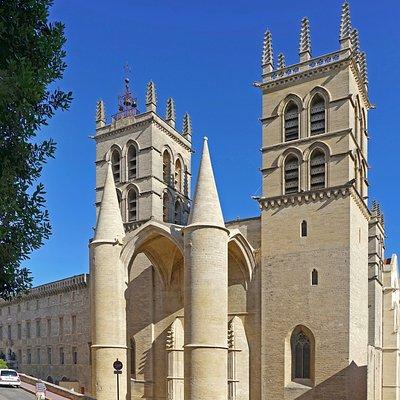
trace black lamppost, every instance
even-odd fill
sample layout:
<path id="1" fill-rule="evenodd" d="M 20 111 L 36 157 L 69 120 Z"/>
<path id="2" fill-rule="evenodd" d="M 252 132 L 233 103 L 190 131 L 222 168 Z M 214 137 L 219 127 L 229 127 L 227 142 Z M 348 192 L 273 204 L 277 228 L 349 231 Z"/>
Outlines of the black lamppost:
<path id="1" fill-rule="evenodd" d="M 119 375 L 122 374 L 123 363 L 117 359 L 113 362 L 114 374 L 116 374 L 117 390 L 117 400 L 119 400 Z"/>

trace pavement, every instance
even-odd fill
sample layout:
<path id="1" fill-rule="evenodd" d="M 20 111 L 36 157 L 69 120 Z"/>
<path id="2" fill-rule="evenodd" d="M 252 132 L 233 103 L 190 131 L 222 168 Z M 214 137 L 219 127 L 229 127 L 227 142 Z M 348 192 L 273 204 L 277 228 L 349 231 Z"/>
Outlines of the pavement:
<path id="1" fill-rule="evenodd" d="M 0 400 L 34 400 L 36 399 L 35 395 L 28 393 L 22 389 L 18 388 L 0 387 Z"/>

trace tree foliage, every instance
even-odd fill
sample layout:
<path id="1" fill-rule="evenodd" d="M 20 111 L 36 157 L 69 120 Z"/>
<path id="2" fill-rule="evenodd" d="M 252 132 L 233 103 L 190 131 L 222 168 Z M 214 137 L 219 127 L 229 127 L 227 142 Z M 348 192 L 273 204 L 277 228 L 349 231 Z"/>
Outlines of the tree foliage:
<path id="1" fill-rule="evenodd" d="M 44 240 L 48 238 L 51 232 L 48 212 L 45 207 L 44 186 L 38 182 L 43 167 L 49 157 L 54 157 L 55 145 L 53 140 L 40 141 L 37 136 L 41 128 L 46 125 L 57 109 L 65 110 L 69 108 L 72 97 L 71 92 L 65 92 L 55 87 L 55 81 L 61 79 L 66 68 L 64 46 L 65 42 L 64 27 L 61 22 L 49 23 L 49 10 L 52 4 L 52 0 L 0 0 L 0 297 L 7 299 L 28 289 L 31 284 L 30 272 L 20 264 L 28 258 L 32 251 L 42 246 Z"/>

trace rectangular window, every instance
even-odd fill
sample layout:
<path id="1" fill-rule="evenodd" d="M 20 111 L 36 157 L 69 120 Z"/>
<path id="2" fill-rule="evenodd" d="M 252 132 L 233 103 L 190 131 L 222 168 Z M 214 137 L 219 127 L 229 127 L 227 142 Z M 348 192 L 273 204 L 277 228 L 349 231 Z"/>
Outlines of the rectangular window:
<path id="1" fill-rule="evenodd" d="M 51 320 L 49 317 L 47 320 L 47 336 L 50 337 L 51 335 Z"/>
<path id="2" fill-rule="evenodd" d="M 47 361 L 50 366 L 52 363 L 52 351 L 51 347 L 48 347 L 47 350 Z"/>
<path id="3" fill-rule="evenodd" d="M 59 317 L 59 335 L 63 335 L 64 331 L 64 321 L 63 317 Z"/>
<path id="4" fill-rule="evenodd" d="M 37 364 L 41 364 L 41 349 L 39 348 L 37 348 L 37 352 L 36 357 Z"/>
<path id="5" fill-rule="evenodd" d="M 71 318 L 71 329 L 73 334 L 77 333 L 76 332 L 76 315 L 73 315 Z"/>
<path id="6" fill-rule="evenodd" d="M 64 350 L 61 346 L 60 351 L 60 364 L 63 365 L 65 364 L 64 351 Z"/>
<path id="7" fill-rule="evenodd" d="M 20 323 L 19 323 L 17 327 L 17 336 L 18 340 L 21 340 L 22 338 L 22 327 Z"/>
<path id="8" fill-rule="evenodd" d="M 36 337 L 41 337 L 41 322 L 40 320 L 36 320 Z"/>
<path id="9" fill-rule="evenodd" d="M 32 362 L 32 358 L 31 349 L 27 349 L 27 364 L 29 364 L 29 366 Z"/>
<path id="10" fill-rule="evenodd" d="M 7 338 L 10 340 L 12 337 L 12 330 L 11 325 L 8 325 L 7 330 Z"/>
<path id="11" fill-rule="evenodd" d="M 77 364 L 77 349 L 76 347 L 72 347 L 72 358 L 73 364 Z"/>
<path id="12" fill-rule="evenodd" d="M 26 323 L 26 336 L 27 338 L 31 338 L 31 323 L 32 322 L 28 321 Z"/>

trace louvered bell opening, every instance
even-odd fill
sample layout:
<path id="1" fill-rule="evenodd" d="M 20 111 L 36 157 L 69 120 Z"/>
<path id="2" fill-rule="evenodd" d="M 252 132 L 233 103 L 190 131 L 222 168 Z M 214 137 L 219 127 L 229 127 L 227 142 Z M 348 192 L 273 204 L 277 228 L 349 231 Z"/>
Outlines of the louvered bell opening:
<path id="1" fill-rule="evenodd" d="M 129 221 L 135 221 L 137 218 L 137 199 L 136 192 L 133 191 L 129 192 L 128 201 L 128 217 Z"/>
<path id="2" fill-rule="evenodd" d="M 293 105 L 289 107 L 285 113 L 285 141 L 290 141 L 295 140 L 299 138 L 299 115 L 297 106 Z"/>
<path id="3" fill-rule="evenodd" d="M 319 153 L 312 157 L 310 165 L 310 189 L 321 189 L 325 188 L 325 157 L 323 153 Z"/>
<path id="4" fill-rule="evenodd" d="M 128 175 L 129 179 L 131 179 L 136 178 L 137 172 L 137 163 L 136 150 L 133 146 L 129 149 L 128 156 Z"/>
<path id="5" fill-rule="evenodd" d="M 325 103 L 323 100 L 319 100 L 315 102 L 314 102 L 311 108 L 310 113 L 311 131 L 311 135 L 315 135 L 325 133 L 326 129 L 325 122 Z"/>
<path id="6" fill-rule="evenodd" d="M 298 192 L 299 180 L 299 169 L 298 160 L 294 158 L 292 158 L 285 163 L 285 194 L 297 193 Z"/>

